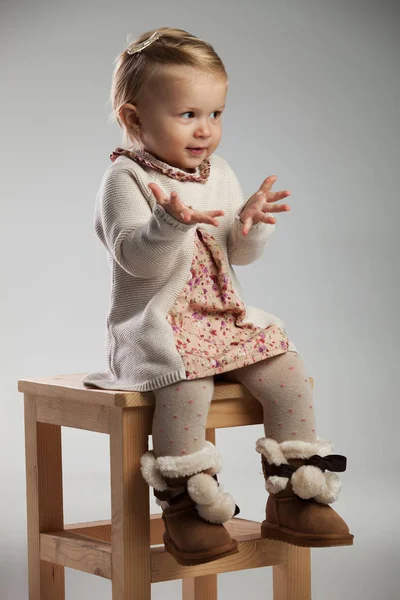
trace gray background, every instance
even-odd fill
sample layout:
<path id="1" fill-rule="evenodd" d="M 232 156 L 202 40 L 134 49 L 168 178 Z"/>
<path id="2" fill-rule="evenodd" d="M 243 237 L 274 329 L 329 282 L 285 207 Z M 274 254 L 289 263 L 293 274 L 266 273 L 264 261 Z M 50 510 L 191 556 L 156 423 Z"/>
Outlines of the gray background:
<path id="1" fill-rule="evenodd" d="M 95 195 L 112 150 L 123 141 L 118 126 L 106 124 L 110 108 L 107 102 L 114 59 L 126 45 L 126 36 L 164 25 L 181 27 L 211 42 L 226 64 L 230 80 L 222 143 L 217 151 L 234 167 L 248 196 L 255 191 L 266 176 L 277 174 L 276 189 L 290 188 L 292 212 L 278 216 L 275 236 L 263 257 L 252 266 L 236 268 L 248 302 L 280 315 L 315 381 L 315 400 L 319 435 L 335 442 L 335 451 L 348 457 L 348 471 L 342 475 L 343 492 L 334 507 L 348 521 L 356 540 L 353 548 L 313 549 L 313 600 L 393 600 L 399 597 L 398 441 L 399 325 L 399 190 L 399 9 L 395 1 L 220 1 L 78 2 L 2 1 L 0 17 L 1 105 L 1 310 L 2 318 L 0 467 L 2 491 L 0 498 L 0 594 L 2 600 L 27 599 L 23 414 L 23 397 L 17 391 L 18 378 L 105 369 L 103 340 L 110 285 L 106 255 L 92 228 Z M 108 436 L 65 429 L 63 433 L 66 522 L 109 518 Z M 262 433 L 261 426 L 218 431 L 217 441 L 225 462 L 222 481 L 241 507 L 243 517 L 262 520 L 266 496 L 258 457 L 253 444 Z M 271 568 L 220 575 L 220 599 L 272 599 Z M 67 570 L 67 599 L 111 598 L 110 581 Z M 153 585 L 153 599 L 180 598 L 179 582 Z"/>

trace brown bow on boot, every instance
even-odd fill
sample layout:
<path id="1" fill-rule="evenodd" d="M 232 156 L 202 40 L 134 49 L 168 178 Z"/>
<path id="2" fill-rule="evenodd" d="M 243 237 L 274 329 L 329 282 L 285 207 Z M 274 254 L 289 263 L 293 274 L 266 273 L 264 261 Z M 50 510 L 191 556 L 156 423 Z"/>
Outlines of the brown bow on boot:
<path id="1" fill-rule="evenodd" d="M 325 471 L 336 471 L 341 472 L 346 470 L 346 460 L 345 456 L 329 454 L 334 449 L 329 442 L 319 439 L 314 442 L 294 441 L 277 442 L 269 438 L 262 438 L 257 441 L 256 449 L 262 456 L 262 464 L 266 488 L 269 493 L 266 509 L 266 519 L 262 524 L 261 531 L 262 537 L 286 542 L 297 546 L 312 547 L 323 547 L 353 545 L 353 537 L 343 519 L 328 505 L 338 498 L 341 486 L 339 478 L 335 473 Z"/>
<path id="2" fill-rule="evenodd" d="M 153 452 L 147 452 L 141 459 L 142 474 L 149 485 L 153 487 L 159 504 L 163 509 L 162 517 L 165 525 L 164 542 L 166 550 L 172 554 L 179 564 L 187 566 L 206 563 L 238 552 L 237 543 L 222 524 L 240 512 L 230 494 L 223 493 L 218 484 L 216 474 L 220 469 L 221 463 L 219 454 L 213 444 L 206 442 L 206 446 L 200 451 L 181 457 L 167 456 L 156 458 Z"/>

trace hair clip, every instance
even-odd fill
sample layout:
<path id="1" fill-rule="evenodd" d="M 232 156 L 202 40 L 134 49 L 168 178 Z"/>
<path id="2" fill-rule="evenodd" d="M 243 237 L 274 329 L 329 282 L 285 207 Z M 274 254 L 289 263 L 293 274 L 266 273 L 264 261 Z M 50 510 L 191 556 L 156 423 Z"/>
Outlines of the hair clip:
<path id="1" fill-rule="evenodd" d="M 140 43 L 136 44 L 134 43 L 129 46 L 128 47 L 126 51 L 130 55 L 141 51 L 148 46 L 153 42 L 158 39 L 162 36 L 161 32 L 156 31 L 146 40 Z"/>

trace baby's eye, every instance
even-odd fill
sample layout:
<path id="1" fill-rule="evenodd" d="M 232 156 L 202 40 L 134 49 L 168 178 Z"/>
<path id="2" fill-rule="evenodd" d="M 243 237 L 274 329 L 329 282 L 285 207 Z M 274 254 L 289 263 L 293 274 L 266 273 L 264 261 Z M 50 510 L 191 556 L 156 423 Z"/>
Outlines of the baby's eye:
<path id="1" fill-rule="evenodd" d="M 194 114 L 194 112 L 192 111 L 188 111 L 186 112 L 181 114 L 182 117 L 185 117 L 185 115 L 189 115 L 193 116 Z"/>
<path id="2" fill-rule="evenodd" d="M 212 111 L 214 112 L 210 114 L 213 114 L 217 116 L 214 118 L 218 118 L 221 114 L 222 111 Z"/>

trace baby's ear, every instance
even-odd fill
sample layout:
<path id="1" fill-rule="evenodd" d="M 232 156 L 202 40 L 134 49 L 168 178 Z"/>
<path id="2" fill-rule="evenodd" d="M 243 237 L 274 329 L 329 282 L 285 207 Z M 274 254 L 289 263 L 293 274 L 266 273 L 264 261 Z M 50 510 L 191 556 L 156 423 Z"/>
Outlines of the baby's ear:
<path id="1" fill-rule="evenodd" d="M 119 109 L 119 116 L 121 120 L 124 124 L 127 129 L 134 129 L 140 128 L 140 122 L 137 107 L 129 103 L 124 103 Z"/>

